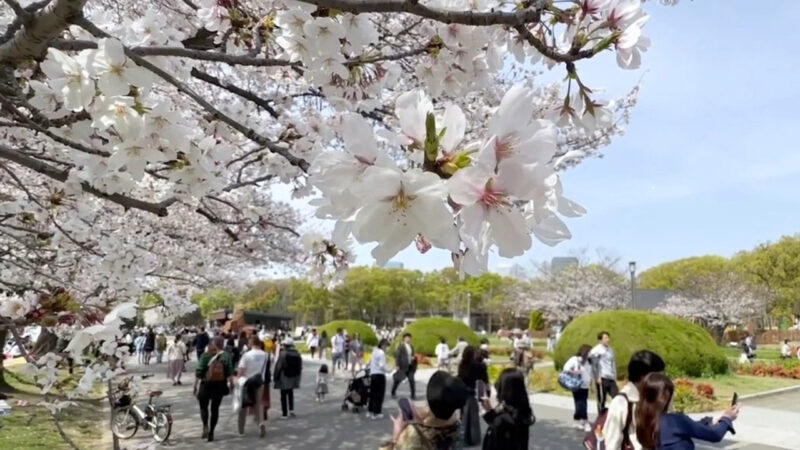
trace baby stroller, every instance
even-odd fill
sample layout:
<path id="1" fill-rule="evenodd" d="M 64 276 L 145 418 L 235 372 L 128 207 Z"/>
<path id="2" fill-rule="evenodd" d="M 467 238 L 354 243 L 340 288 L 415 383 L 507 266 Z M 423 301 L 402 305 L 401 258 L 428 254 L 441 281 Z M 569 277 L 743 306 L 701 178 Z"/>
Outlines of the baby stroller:
<path id="1" fill-rule="evenodd" d="M 349 381 L 342 406 L 342 411 L 346 411 L 350 409 L 348 403 L 352 404 L 352 411 L 355 413 L 359 413 L 364 406 L 368 404 L 370 378 L 368 370 L 364 369 L 356 373 L 354 377 Z"/>

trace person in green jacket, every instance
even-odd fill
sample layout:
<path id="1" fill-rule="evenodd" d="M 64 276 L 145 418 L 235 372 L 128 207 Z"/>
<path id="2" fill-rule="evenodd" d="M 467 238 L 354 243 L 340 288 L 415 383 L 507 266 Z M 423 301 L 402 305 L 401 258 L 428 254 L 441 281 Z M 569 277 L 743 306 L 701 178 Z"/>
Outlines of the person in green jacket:
<path id="1" fill-rule="evenodd" d="M 216 336 L 209 347 L 200 356 L 195 373 L 196 377 L 192 393 L 198 398 L 203 426 L 202 438 L 206 438 L 211 443 L 214 439 L 214 430 L 218 421 L 220 405 L 223 397 L 231 392 L 233 388 L 233 367 L 228 353 L 224 352 L 224 339 L 220 336 Z"/>
<path id="2" fill-rule="evenodd" d="M 156 338 L 156 349 L 157 365 L 162 363 L 164 353 L 167 347 L 167 338 L 164 332 L 160 331 Z"/>

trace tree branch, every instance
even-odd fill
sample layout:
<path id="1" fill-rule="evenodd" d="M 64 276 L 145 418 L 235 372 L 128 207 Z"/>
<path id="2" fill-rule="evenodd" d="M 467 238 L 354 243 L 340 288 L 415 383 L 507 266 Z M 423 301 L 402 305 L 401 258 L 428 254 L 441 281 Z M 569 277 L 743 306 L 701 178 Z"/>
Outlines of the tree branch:
<path id="1" fill-rule="evenodd" d="M 0 62 L 9 62 L 32 58 L 38 58 L 44 53 L 50 40 L 58 36 L 72 21 L 80 16 L 86 0 L 55 0 L 50 4 L 32 15 L 28 25 L 24 25 L 11 39 L 0 45 Z"/>
<path id="2" fill-rule="evenodd" d="M 250 91 L 238 87 L 211 75 L 196 68 L 191 68 L 191 74 L 192 76 L 213 85 L 226 90 L 248 100 L 265 109 L 273 118 L 277 119 L 279 116 L 278 112 L 270 105 L 270 101 L 262 98 Z"/>
<path id="3" fill-rule="evenodd" d="M 521 9 L 515 12 L 492 11 L 486 12 L 477 12 L 469 10 L 459 11 L 451 11 L 429 7 L 419 4 L 417 0 L 299 0 L 302 2 L 312 4 L 324 8 L 334 9 L 347 12 L 356 13 L 374 12 L 378 13 L 403 12 L 449 24 L 453 23 L 476 26 L 506 25 L 512 26 L 540 21 L 540 9 L 536 8 Z"/>
<path id="4" fill-rule="evenodd" d="M 172 197 L 158 203 L 151 203 L 118 194 L 109 194 L 101 191 L 93 187 L 87 182 L 82 182 L 81 184 L 83 191 L 118 204 L 122 206 L 126 209 L 137 209 L 155 214 L 160 217 L 164 217 L 168 215 L 168 207 L 178 200 Z M 68 171 L 64 170 L 60 170 L 17 151 L 0 144 L 0 158 L 6 159 L 50 178 L 64 183 L 69 177 Z"/>

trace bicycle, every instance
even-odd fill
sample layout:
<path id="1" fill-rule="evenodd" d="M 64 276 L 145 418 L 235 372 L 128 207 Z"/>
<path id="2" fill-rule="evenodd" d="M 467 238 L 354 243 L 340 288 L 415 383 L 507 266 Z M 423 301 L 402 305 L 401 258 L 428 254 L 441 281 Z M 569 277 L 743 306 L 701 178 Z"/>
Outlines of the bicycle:
<path id="1" fill-rule="evenodd" d="M 118 386 L 114 395 L 111 430 L 114 435 L 121 439 L 130 439 L 135 435 L 140 427 L 151 430 L 155 442 L 163 443 L 170 437 L 173 420 L 170 410 L 171 405 L 159 405 L 153 404 L 153 399 L 160 396 L 164 393 L 159 390 L 147 390 L 148 403 L 142 408 L 134 403 L 135 396 L 130 394 L 130 386 L 133 376 L 123 380 Z M 152 373 L 141 376 L 143 380 L 152 377 Z"/>

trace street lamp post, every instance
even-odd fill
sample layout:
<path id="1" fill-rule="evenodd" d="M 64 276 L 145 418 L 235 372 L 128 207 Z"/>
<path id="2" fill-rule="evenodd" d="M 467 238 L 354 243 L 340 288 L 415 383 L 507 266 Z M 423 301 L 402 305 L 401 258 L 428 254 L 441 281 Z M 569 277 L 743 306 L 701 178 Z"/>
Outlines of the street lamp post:
<path id="1" fill-rule="evenodd" d="M 471 316 L 470 318 L 471 313 L 470 308 L 471 310 L 471 293 L 466 293 L 467 299 L 467 312 L 466 314 L 467 326 L 471 328 Z"/>
<path id="2" fill-rule="evenodd" d="M 634 260 L 629 263 L 629 268 L 631 280 L 631 287 L 630 291 L 631 299 L 631 309 L 635 309 L 635 285 L 636 263 Z"/>

